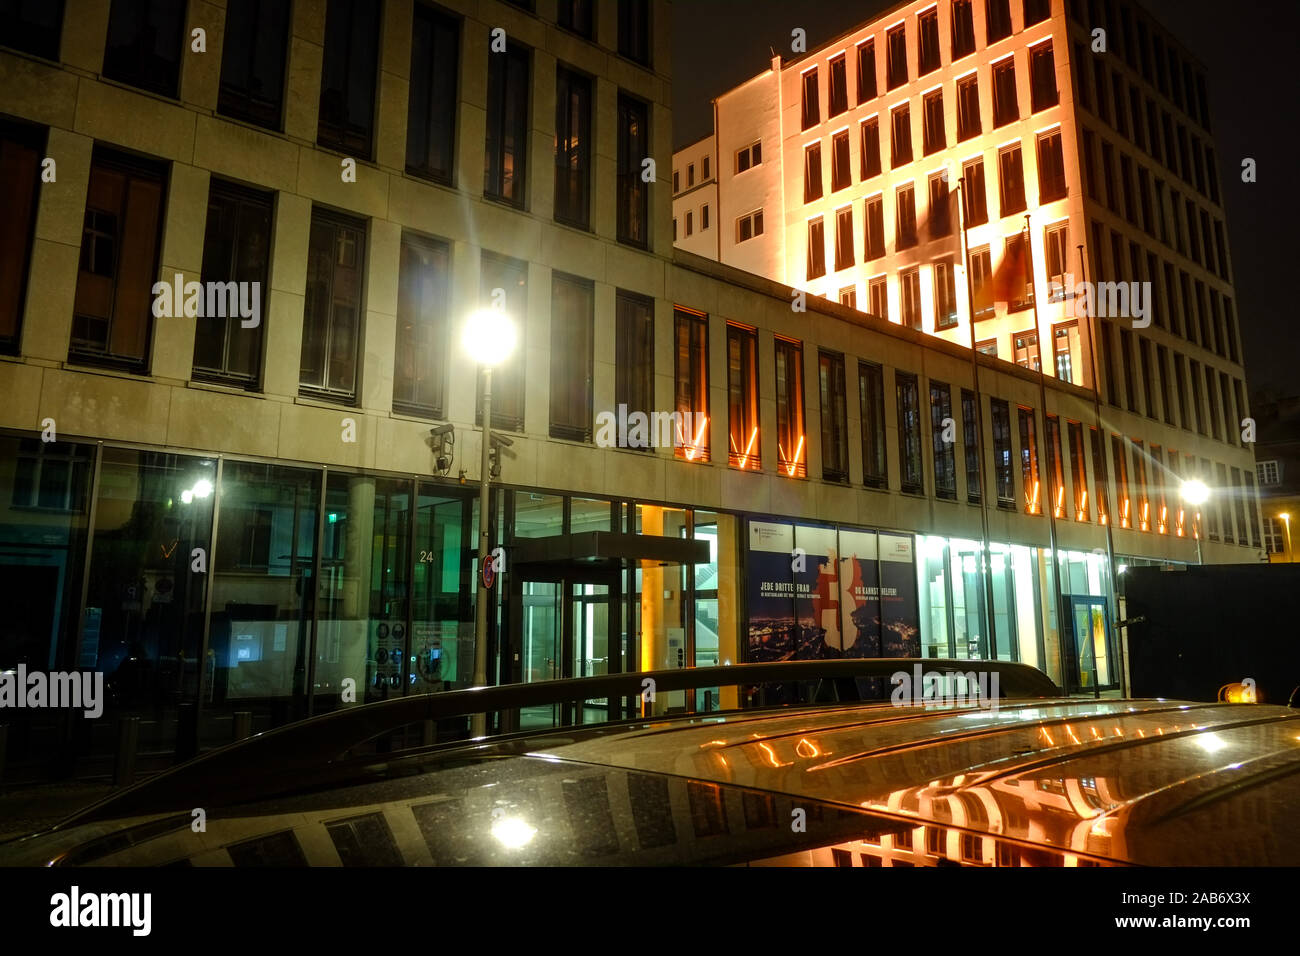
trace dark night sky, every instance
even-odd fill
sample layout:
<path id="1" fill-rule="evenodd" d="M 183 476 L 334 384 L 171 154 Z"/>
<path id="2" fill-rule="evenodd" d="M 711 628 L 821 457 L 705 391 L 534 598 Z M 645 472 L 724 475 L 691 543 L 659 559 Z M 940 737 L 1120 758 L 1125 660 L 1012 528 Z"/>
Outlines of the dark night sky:
<path id="1" fill-rule="evenodd" d="M 1297 269 L 1295 223 L 1299 222 L 1296 139 L 1296 37 L 1300 35 L 1300 5 L 1291 0 L 1144 0 L 1143 6 L 1208 69 L 1212 128 L 1230 237 L 1231 259 L 1250 392 L 1271 386 L 1291 395 L 1300 392 L 1300 328 L 1293 328 L 1282 290 L 1283 277 L 1289 287 Z M 679 0 L 674 5 L 674 142 L 679 147 L 709 133 L 712 125 L 711 98 L 766 69 L 770 59 L 769 47 L 788 53 L 792 28 L 803 27 L 810 50 L 897 5 L 897 0 L 816 0 L 798 4 L 785 0 Z M 1257 183 L 1241 182 L 1241 160 L 1246 156 L 1257 160 Z"/>

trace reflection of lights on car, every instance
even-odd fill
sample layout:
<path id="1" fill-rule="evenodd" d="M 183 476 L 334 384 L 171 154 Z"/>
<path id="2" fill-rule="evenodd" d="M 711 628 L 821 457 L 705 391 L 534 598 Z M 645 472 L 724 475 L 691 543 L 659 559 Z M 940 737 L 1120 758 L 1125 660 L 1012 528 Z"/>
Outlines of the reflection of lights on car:
<path id="1" fill-rule="evenodd" d="M 501 817 L 493 821 L 491 828 L 492 835 L 507 849 L 519 849 L 530 843 L 538 831 L 521 818 L 515 817 Z"/>
<path id="2" fill-rule="evenodd" d="M 1193 738 L 1197 744 L 1209 754 L 1213 754 L 1221 750 L 1225 749 L 1228 745 L 1214 733 L 1202 733 Z"/>

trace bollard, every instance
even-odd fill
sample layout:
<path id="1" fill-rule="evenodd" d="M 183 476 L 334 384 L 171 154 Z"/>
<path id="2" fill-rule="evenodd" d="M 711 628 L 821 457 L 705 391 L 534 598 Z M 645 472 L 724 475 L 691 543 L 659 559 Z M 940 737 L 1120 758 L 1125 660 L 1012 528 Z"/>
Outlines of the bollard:
<path id="1" fill-rule="evenodd" d="M 125 786 L 134 782 L 136 757 L 139 733 L 139 716 L 124 716 L 118 718 L 118 740 L 113 779 L 115 786 Z"/>
<path id="2" fill-rule="evenodd" d="M 233 714 L 232 729 L 232 739 L 237 742 L 248 738 L 252 736 L 252 721 L 253 715 L 251 711 L 237 711 Z"/>

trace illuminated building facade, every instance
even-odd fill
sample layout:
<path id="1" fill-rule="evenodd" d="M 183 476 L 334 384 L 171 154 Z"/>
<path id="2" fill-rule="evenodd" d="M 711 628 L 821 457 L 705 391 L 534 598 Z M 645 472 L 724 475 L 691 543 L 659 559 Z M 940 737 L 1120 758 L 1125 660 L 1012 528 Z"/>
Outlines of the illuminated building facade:
<path id="1" fill-rule="evenodd" d="M 21 9 L 0 46 L 3 271 L 0 275 L 0 545 L 14 601 L 0 637 L 0 667 L 104 670 L 111 699 L 100 721 L 38 712 L 9 735 L 9 762 L 41 767 L 50 755 L 103 770 L 115 744 L 114 717 L 140 716 L 140 751 L 160 763 L 293 718 L 393 696 L 469 685 L 472 672 L 479 438 L 478 372 L 458 347 L 460 325 L 477 308 L 500 303 L 518 324 L 520 347 L 493 375 L 492 425 L 510 438 L 494 482 L 490 537 L 506 551 L 489 625 L 491 681 L 510 682 L 793 656 L 891 653 L 1026 659 L 1075 691 L 1122 685 L 1102 514 L 1155 514 L 1173 492 L 1159 468 L 1108 485 L 1111 430 L 1178 450 L 1178 459 L 1241 470 L 1251 453 L 1204 433 L 1109 407 L 1099 434 L 1090 390 L 985 356 L 977 383 L 964 346 L 813 296 L 799 313 L 782 279 L 673 248 L 669 3 L 337 1 L 178 3 L 157 23 L 136 3 L 69 0 Z M 1116 553 L 1165 563 L 1194 560 L 1193 524 L 1122 528 L 1113 520 Z M 735 149 L 697 146 L 710 237 L 731 229 Z M 1252 523 L 1242 503 L 1209 532 L 1206 561 L 1250 560 Z M 776 211 L 759 233 L 793 250 L 792 210 Z M 788 146 L 779 136 L 750 159 L 764 172 Z M 1237 367 L 1178 342 L 1202 370 Z M 525 726 L 551 722 L 549 708 L 519 715 Z M 657 707 L 708 706 L 665 694 Z M 1073 179 L 1063 210 L 1084 202 Z"/>

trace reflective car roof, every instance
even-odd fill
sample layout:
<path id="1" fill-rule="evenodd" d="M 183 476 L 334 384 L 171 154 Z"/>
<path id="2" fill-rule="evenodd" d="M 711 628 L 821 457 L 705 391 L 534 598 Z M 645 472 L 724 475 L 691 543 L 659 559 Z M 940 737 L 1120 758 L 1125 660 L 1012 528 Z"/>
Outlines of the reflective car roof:
<path id="1" fill-rule="evenodd" d="M 455 749 L 369 757 L 349 781 L 225 807 L 214 797 L 201 830 L 193 827 L 190 808 L 124 819 L 93 818 L 0 848 L 0 864 L 190 865 L 320 864 L 326 865 L 629 864 L 999 865 L 1206 864 L 1295 865 L 1300 859 L 1295 807 L 1300 797 L 1300 712 L 1283 707 L 1153 701 L 1064 699 L 1000 702 L 998 709 L 857 704 L 670 718 L 467 745 Z"/>

